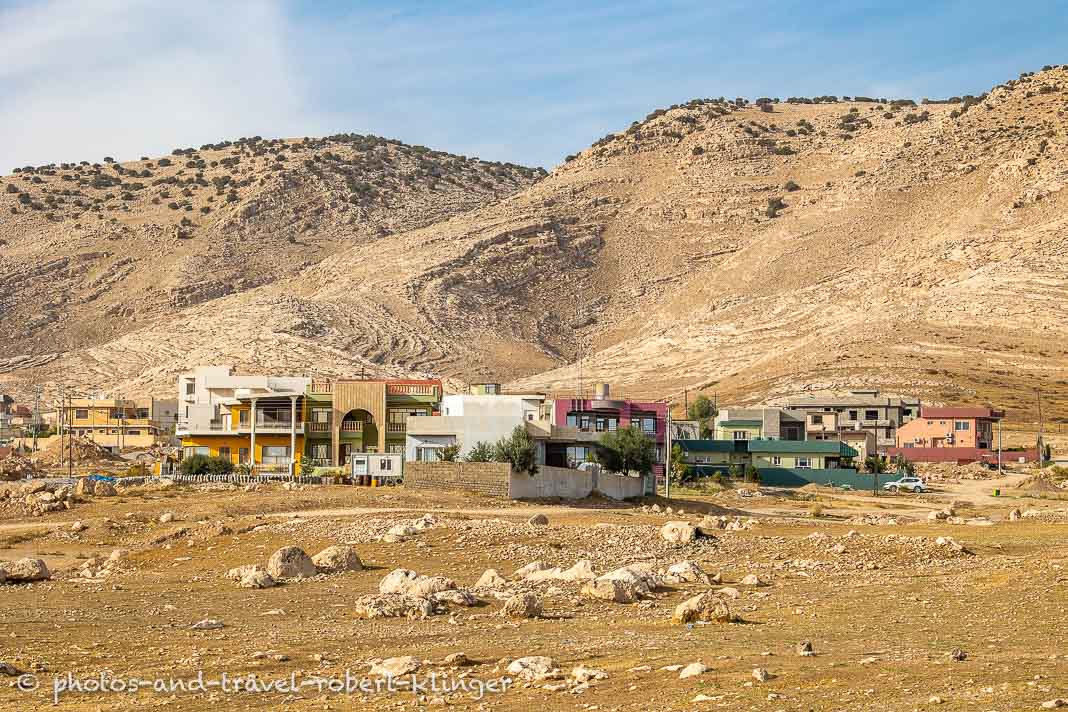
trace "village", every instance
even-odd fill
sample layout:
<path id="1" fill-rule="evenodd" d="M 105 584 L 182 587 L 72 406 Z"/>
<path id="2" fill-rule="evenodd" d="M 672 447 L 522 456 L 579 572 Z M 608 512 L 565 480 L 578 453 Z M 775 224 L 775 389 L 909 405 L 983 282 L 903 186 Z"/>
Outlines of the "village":
<path id="1" fill-rule="evenodd" d="M 170 476 L 302 481 L 486 490 L 492 489 L 489 463 L 503 463 L 528 477 L 511 483 L 512 496 L 580 498 L 596 492 L 621 499 L 654 494 L 712 478 L 786 487 L 814 484 L 878 490 L 879 481 L 916 473 L 916 465 L 975 465 L 995 470 L 1051 462 L 1055 453 L 1039 432 L 1031 447 L 1003 443 L 1001 424 L 1006 412 L 985 406 L 925 406 L 918 398 L 887 396 L 875 390 L 856 390 L 840 396 L 793 398 L 778 406 L 721 407 L 703 393 L 678 399 L 631 399 L 603 382 L 573 393 L 507 392 L 497 383 L 471 384 L 466 392 L 445 394 L 441 379 L 336 379 L 238 374 L 229 366 L 207 366 L 180 375 L 174 398 L 60 397 L 48 409 L 0 396 L 0 469 L 10 479 L 37 474 L 100 475 Z"/>

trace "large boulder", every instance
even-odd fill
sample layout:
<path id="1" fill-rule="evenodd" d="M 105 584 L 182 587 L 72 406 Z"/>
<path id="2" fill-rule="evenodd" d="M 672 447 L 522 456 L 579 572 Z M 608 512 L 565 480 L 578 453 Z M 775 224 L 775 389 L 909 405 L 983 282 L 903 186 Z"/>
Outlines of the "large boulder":
<path id="1" fill-rule="evenodd" d="M 381 593 L 361 596 L 356 601 L 354 606 L 356 614 L 363 618 L 370 619 L 393 617 L 404 617 L 413 619 L 425 618 L 435 613 L 435 608 L 429 599 L 401 593 Z"/>
<path id="2" fill-rule="evenodd" d="M 524 681 L 533 682 L 561 677 L 561 672 L 552 659 L 545 656 L 526 656 L 512 661 L 507 668 L 508 673 Z"/>
<path id="3" fill-rule="evenodd" d="M 96 480 L 86 477 L 82 477 L 77 480 L 74 491 L 75 495 L 84 496 L 93 495 L 95 491 Z"/>
<path id="4" fill-rule="evenodd" d="M 483 573 L 475 584 L 474 588 L 479 589 L 498 588 L 507 585 L 508 582 L 494 569 L 488 569 Z"/>
<path id="5" fill-rule="evenodd" d="M 0 571 L 8 583 L 23 583 L 50 579 L 51 574 L 44 561 L 37 558 L 24 558 L 11 562 L 0 562 Z"/>
<path id="6" fill-rule="evenodd" d="M 238 584 L 241 588 L 256 589 L 262 589 L 275 586 L 276 582 L 272 576 L 265 570 L 259 567 L 255 567 L 254 569 L 246 573 L 240 580 Z"/>
<path id="7" fill-rule="evenodd" d="M 413 656 L 400 656 L 386 659 L 372 664 L 370 671 L 370 675 L 392 677 L 407 675 L 414 672 L 419 669 L 421 662 L 419 659 Z"/>
<path id="8" fill-rule="evenodd" d="M 396 593 L 406 593 L 414 581 L 420 577 L 415 571 L 405 569 L 395 569 L 388 574 L 380 581 L 379 588 L 379 592 L 383 594 Z"/>
<path id="9" fill-rule="evenodd" d="M 95 485 L 93 495 L 100 497 L 116 496 L 117 492 L 116 488 L 110 482 L 104 481 L 97 481 Z"/>
<path id="10" fill-rule="evenodd" d="M 534 561 L 520 568 L 513 573 L 511 577 L 514 580 L 522 580 L 526 579 L 528 575 L 537 571 L 547 570 L 553 568 L 548 564 L 541 561 Z"/>
<path id="11" fill-rule="evenodd" d="M 693 526 L 686 522 L 680 521 L 672 521 L 666 523 L 660 530 L 661 537 L 671 543 L 681 544 L 693 541 L 696 537 L 697 530 Z"/>
<path id="12" fill-rule="evenodd" d="M 698 583 L 711 584 L 711 578 L 700 567 L 695 561 L 689 560 L 685 560 L 674 564 L 668 567 L 663 576 L 663 581 L 670 584 L 687 583 Z"/>
<path id="13" fill-rule="evenodd" d="M 287 546 L 279 549 L 272 554 L 267 564 L 267 571 L 274 579 L 297 579 L 315 576 L 318 572 L 316 566 L 304 550 L 296 546 Z"/>
<path id="14" fill-rule="evenodd" d="M 404 592 L 410 595 L 422 597 L 427 597 L 440 592 L 458 589 L 457 586 L 453 580 L 446 577 L 438 576 L 419 576 L 412 581 Z"/>
<path id="15" fill-rule="evenodd" d="M 726 601 L 715 592 L 708 591 L 683 601 L 677 606 L 673 615 L 673 622 L 684 624 L 694 622 L 708 622 L 729 623 L 735 619 Z"/>
<path id="16" fill-rule="evenodd" d="M 358 571 L 363 569 L 361 560 L 353 547 L 345 545 L 334 545 L 326 548 L 312 557 L 312 561 L 319 572 L 326 573 L 337 573 L 347 571 Z"/>
<path id="17" fill-rule="evenodd" d="M 632 603 L 652 594 L 658 583 L 655 574 L 633 565 L 609 572 L 585 584 L 582 589 L 583 594 L 598 599 L 620 603 Z"/>
<path id="18" fill-rule="evenodd" d="M 561 572 L 556 578 L 566 581 L 589 581 L 595 579 L 596 575 L 593 570 L 592 563 L 588 560 L 580 560 L 570 568 Z"/>
<path id="19" fill-rule="evenodd" d="M 514 595 L 507 600 L 501 610 L 501 615 L 506 617 L 517 618 L 534 618 L 540 616 L 542 612 L 542 605 L 540 600 L 535 594 L 528 592 L 522 592 Z"/>
<path id="20" fill-rule="evenodd" d="M 528 519 L 528 524 L 534 526 L 545 526 L 549 524 L 548 517 L 544 514 L 539 513 L 534 515 Z"/>

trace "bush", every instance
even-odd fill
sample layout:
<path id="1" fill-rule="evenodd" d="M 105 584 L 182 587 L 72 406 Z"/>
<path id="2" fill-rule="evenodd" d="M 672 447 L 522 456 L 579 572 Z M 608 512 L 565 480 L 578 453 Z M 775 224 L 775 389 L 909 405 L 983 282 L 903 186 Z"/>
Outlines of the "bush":
<path id="1" fill-rule="evenodd" d="M 533 475 L 537 472 L 535 445 L 523 425 L 517 425 L 510 436 L 501 438 L 494 447 L 494 460 L 500 462 L 509 462 L 515 472 L 523 472 Z"/>
<path id="2" fill-rule="evenodd" d="M 792 180 L 788 180 L 784 185 L 784 190 L 789 192 L 793 192 L 799 190 L 800 186 L 796 182 Z"/>
<path id="3" fill-rule="evenodd" d="M 181 469 L 182 473 L 187 475 L 208 474 L 230 474 L 233 470 L 233 464 L 226 458 L 201 455 L 194 455 L 183 460 L 181 464 Z"/>
<path id="4" fill-rule="evenodd" d="M 438 454 L 441 460 L 445 462 L 457 462 L 461 446 L 459 443 L 453 443 L 439 449 Z"/>
<path id="5" fill-rule="evenodd" d="M 774 218 L 778 216 L 778 211 L 786 207 L 786 205 L 782 197 L 773 197 L 768 199 L 768 202 L 766 212 L 767 217 Z"/>
<path id="6" fill-rule="evenodd" d="M 468 462 L 491 462 L 494 458 L 494 447 L 490 443 L 483 441 L 478 441 L 464 459 Z"/>

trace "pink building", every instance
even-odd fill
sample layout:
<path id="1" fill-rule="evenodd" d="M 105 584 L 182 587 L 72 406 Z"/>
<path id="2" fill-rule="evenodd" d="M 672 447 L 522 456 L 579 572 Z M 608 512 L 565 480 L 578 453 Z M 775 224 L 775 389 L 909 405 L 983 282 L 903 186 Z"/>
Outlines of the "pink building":
<path id="1" fill-rule="evenodd" d="M 994 446 L 994 424 L 1004 417 L 1004 412 L 984 407 L 923 407 L 918 418 L 897 427 L 896 444 L 898 449 L 921 448 L 956 448 L 989 449 Z"/>
<path id="2" fill-rule="evenodd" d="M 604 433 L 635 426 L 656 443 L 657 453 L 654 471 L 657 475 L 663 475 L 665 458 L 664 448 L 666 427 L 667 403 L 659 402 L 612 399 L 606 383 L 597 387 L 593 398 L 557 398 L 551 402 L 549 417 L 551 425 L 551 436 L 545 444 L 545 464 L 560 467 L 574 466 L 592 458 L 594 447 Z"/>

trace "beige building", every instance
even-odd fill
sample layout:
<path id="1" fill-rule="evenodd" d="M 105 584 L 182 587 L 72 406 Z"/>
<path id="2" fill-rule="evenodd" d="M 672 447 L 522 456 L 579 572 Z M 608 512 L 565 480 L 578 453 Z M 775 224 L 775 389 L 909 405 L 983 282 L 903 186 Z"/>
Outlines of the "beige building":
<path id="1" fill-rule="evenodd" d="M 177 401 L 145 397 L 125 399 L 78 398 L 65 400 L 58 405 L 59 421 L 58 425 L 64 433 L 70 433 L 91 440 L 101 446 L 116 451 L 129 448 L 140 449 L 151 447 L 158 444 L 169 444 L 173 438 L 177 411 Z"/>

